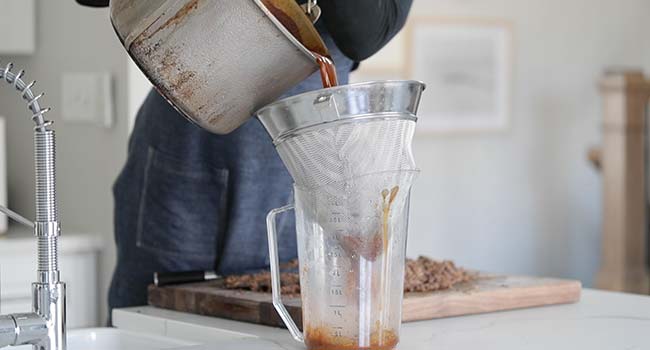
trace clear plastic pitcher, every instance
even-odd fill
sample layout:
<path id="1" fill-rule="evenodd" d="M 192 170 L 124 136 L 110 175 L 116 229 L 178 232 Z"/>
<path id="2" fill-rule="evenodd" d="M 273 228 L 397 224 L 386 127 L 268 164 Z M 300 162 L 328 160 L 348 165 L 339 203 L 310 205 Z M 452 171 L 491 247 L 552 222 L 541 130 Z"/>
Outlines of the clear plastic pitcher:
<path id="1" fill-rule="evenodd" d="M 272 210 L 267 217 L 274 306 L 296 340 L 304 342 L 309 349 L 392 349 L 399 342 L 409 190 L 417 172 L 411 146 L 416 124 L 418 107 L 425 84 L 415 81 L 375 81 L 322 89 L 283 99 L 263 108 L 257 113 L 294 181 L 295 204 Z M 275 219 L 276 214 L 295 208 L 299 261 L 304 335 L 298 328 L 281 302 Z"/>
<path id="2" fill-rule="evenodd" d="M 267 221 L 273 288 L 273 303 L 294 338 L 306 345 L 308 349 L 393 349 L 399 340 L 403 291 L 404 266 L 408 218 L 409 190 L 418 170 L 404 170 L 373 173 L 310 189 L 294 186 L 295 204 L 276 209 L 269 213 Z M 281 302 L 279 266 L 275 222 L 276 214 L 295 209 L 303 319 L 303 334 L 299 329 Z"/>

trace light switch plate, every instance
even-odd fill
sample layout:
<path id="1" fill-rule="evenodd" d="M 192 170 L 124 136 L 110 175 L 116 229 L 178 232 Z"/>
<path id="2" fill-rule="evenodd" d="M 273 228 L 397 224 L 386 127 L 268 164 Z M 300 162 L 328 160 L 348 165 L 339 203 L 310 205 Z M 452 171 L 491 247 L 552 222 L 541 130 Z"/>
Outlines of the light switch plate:
<path id="1" fill-rule="evenodd" d="M 104 72 L 82 73 L 75 73 L 69 72 L 63 74 L 62 81 L 62 108 L 63 120 L 67 122 L 82 123 L 89 123 L 108 128 L 112 127 L 113 121 L 113 99 L 110 73 Z"/>

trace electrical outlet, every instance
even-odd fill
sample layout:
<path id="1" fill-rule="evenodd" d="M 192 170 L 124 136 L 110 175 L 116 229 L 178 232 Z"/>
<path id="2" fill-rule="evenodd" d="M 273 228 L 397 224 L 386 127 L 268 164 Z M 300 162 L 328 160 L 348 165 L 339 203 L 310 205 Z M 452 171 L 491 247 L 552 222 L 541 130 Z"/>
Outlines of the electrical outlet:
<path id="1" fill-rule="evenodd" d="M 112 127 L 113 121 L 113 103 L 111 81 L 110 73 L 64 73 L 62 79 L 62 108 L 63 120 L 67 122 L 82 123 L 89 123 L 108 128 Z"/>

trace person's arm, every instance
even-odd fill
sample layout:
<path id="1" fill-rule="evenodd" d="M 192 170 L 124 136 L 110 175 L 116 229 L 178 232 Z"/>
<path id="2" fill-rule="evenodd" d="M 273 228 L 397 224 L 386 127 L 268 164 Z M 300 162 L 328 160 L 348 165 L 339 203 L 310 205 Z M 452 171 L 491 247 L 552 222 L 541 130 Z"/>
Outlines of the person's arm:
<path id="1" fill-rule="evenodd" d="M 392 39 L 401 29 L 404 25 L 413 0 L 322 0 L 318 2 L 322 10 L 322 20 L 339 48 L 348 57 L 356 61 L 361 61 L 369 57 L 378 51 Z M 108 6 L 110 0 L 76 0 L 79 4 L 96 7 L 103 7 Z"/>
<path id="2" fill-rule="evenodd" d="M 322 0 L 317 2 L 322 10 L 322 20 L 340 50 L 347 56 L 356 61 L 364 60 L 378 51 L 392 39 L 401 29 L 404 25 L 412 4 L 412 0 Z"/>

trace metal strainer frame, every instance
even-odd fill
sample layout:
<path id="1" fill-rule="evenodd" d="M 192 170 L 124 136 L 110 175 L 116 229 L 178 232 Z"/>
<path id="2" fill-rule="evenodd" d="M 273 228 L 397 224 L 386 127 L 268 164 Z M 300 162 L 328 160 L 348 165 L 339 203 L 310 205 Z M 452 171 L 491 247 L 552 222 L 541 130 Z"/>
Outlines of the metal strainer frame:
<path id="1" fill-rule="evenodd" d="M 283 99 L 262 108 L 256 114 L 275 144 L 293 133 L 309 127 L 345 119 L 357 121 L 366 118 L 378 118 L 396 116 L 413 118 L 415 121 L 421 95 L 426 86 L 423 82 L 412 80 L 385 80 L 383 81 L 373 81 L 339 86 L 307 92 Z"/>
<path id="2" fill-rule="evenodd" d="M 411 147 L 417 119 L 416 114 L 421 94 L 425 87 L 423 83 L 415 81 L 377 81 L 342 86 L 305 93 L 279 101 L 260 110 L 257 115 L 272 138 L 277 150 L 297 185 L 307 188 L 317 187 L 355 176 L 384 171 L 416 169 Z"/>

